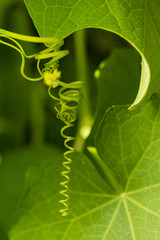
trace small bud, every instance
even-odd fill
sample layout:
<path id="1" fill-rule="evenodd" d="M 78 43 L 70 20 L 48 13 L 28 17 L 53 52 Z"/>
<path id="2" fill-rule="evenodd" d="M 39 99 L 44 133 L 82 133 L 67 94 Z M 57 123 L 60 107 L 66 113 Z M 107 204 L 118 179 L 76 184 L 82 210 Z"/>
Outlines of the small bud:
<path id="1" fill-rule="evenodd" d="M 52 88 L 56 88 L 59 84 L 57 80 L 61 77 L 61 72 L 56 69 L 52 72 L 54 73 L 49 72 L 45 72 L 44 75 L 44 82 L 47 86 L 51 86 Z"/>

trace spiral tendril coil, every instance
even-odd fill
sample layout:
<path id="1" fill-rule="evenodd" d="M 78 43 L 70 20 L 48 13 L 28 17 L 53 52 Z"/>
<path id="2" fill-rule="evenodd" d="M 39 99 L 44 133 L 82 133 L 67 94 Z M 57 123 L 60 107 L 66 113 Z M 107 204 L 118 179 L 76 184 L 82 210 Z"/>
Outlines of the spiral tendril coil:
<path id="1" fill-rule="evenodd" d="M 74 139 L 75 138 L 64 133 L 67 129 L 74 126 L 74 123 L 76 119 L 77 111 L 78 106 L 81 98 L 81 94 L 79 89 L 82 85 L 82 82 L 78 81 L 70 84 L 68 84 L 68 86 L 63 87 L 62 86 L 58 92 L 59 98 L 59 102 L 55 105 L 55 109 L 57 112 L 57 118 L 59 118 L 65 125 L 61 130 L 61 136 L 65 139 L 64 141 L 64 145 L 67 149 L 64 153 L 64 159 L 63 165 L 64 169 L 61 173 L 61 174 L 65 180 L 60 183 L 60 184 L 63 188 L 64 189 L 60 191 L 60 193 L 64 198 L 58 201 L 65 207 L 60 210 L 60 212 L 63 216 L 67 216 L 68 214 L 69 207 L 68 206 L 69 195 L 68 194 L 68 184 L 70 180 L 69 174 L 70 174 L 71 169 L 69 165 L 71 164 L 72 160 L 70 156 L 71 153 L 74 152 L 74 149 L 70 144 Z M 54 98 L 50 90 L 49 92 L 50 96 Z"/>
<path id="2" fill-rule="evenodd" d="M 14 49 L 20 53 L 22 61 L 21 62 L 20 72 L 24 78 L 30 81 L 38 81 L 44 79 L 44 83 L 48 86 L 48 92 L 51 98 L 57 101 L 54 108 L 57 112 L 57 117 L 66 125 L 60 130 L 61 135 L 64 139 L 64 145 L 67 149 L 64 153 L 64 159 L 63 165 L 64 169 L 61 173 L 64 179 L 60 184 L 64 189 L 59 192 L 64 198 L 58 201 L 64 206 L 59 212 L 60 212 L 62 216 L 67 216 L 69 208 L 68 205 L 69 196 L 68 193 L 68 184 L 70 180 L 69 174 L 71 170 L 70 165 L 72 161 L 70 155 L 74 150 L 70 143 L 75 138 L 64 133 L 68 129 L 74 126 L 77 116 L 77 110 L 81 97 L 80 89 L 82 86 L 82 82 L 78 81 L 67 83 L 60 81 L 61 73 L 58 69 L 58 61 L 70 52 L 67 50 L 60 50 L 60 47 L 63 45 L 64 41 L 56 38 L 46 38 L 32 37 L 18 34 L 14 33 L 1 29 L 0 30 L 0 43 L 4 44 Z M 15 39 L 32 42 L 39 43 L 46 43 L 50 45 L 49 47 L 42 51 L 31 55 L 27 55 L 21 46 Z M 39 77 L 33 78 L 25 74 L 24 70 L 25 64 L 26 59 L 31 59 L 34 58 L 37 62 L 37 69 L 40 75 Z M 58 93 L 58 97 L 54 95 L 52 89 L 59 87 Z M 40 68 L 41 60 L 47 61 L 44 65 L 43 69 Z M 8 39 L 6 41 L 2 39 Z"/>

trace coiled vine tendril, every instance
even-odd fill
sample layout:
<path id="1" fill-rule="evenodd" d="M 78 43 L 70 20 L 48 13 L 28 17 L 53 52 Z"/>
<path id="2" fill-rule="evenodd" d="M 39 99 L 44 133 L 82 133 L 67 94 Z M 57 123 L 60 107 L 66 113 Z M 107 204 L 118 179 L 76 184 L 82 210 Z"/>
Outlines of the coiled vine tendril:
<path id="1" fill-rule="evenodd" d="M 14 49 L 20 53 L 22 59 L 21 64 L 20 70 L 23 77 L 30 81 L 38 81 L 44 79 L 44 83 L 48 86 L 48 92 L 51 98 L 57 101 L 54 107 L 57 113 L 57 117 L 65 124 L 62 128 L 60 132 L 64 139 L 64 145 L 67 149 L 64 153 L 64 159 L 65 159 L 63 163 L 64 169 L 61 173 L 65 180 L 60 183 L 64 190 L 60 190 L 60 193 L 64 198 L 58 201 L 64 206 L 59 212 L 64 216 L 68 215 L 68 209 L 69 211 L 68 202 L 69 198 L 68 191 L 68 184 L 70 180 L 69 174 L 71 170 L 70 165 L 72 161 L 71 157 L 69 156 L 75 149 L 68 143 L 74 140 L 74 137 L 68 135 L 64 133 L 68 128 L 73 127 L 77 116 L 77 110 L 81 97 L 80 89 L 82 86 L 82 82 L 78 81 L 67 83 L 60 81 L 61 73 L 58 69 L 58 61 L 70 52 L 67 50 L 60 50 L 60 47 L 63 45 L 64 41 L 57 38 L 48 38 L 32 37 L 19 34 L 0 29 L 0 43 L 4 44 Z M 40 43 L 44 43 L 49 45 L 49 47 L 42 51 L 31 55 L 27 55 L 21 45 L 14 39 L 31 42 Z M 24 71 L 25 65 L 25 61 L 27 58 L 30 59 L 34 58 L 37 62 L 37 69 L 40 75 L 39 77 L 35 78 L 30 77 L 26 75 Z M 41 71 L 41 60 L 47 60 L 50 59 L 49 61 L 45 63 L 43 68 Z M 53 93 L 53 89 L 59 87 L 58 93 L 58 97 Z M 8 41 L 2 40 L 7 39 Z"/>
<path id="2" fill-rule="evenodd" d="M 61 130 L 61 134 L 64 139 L 65 139 L 64 144 L 67 149 L 68 149 L 64 154 L 65 161 L 63 163 L 65 170 L 61 172 L 61 175 L 66 179 L 59 184 L 63 186 L 63 190 L 60 191 L 60 194 L 65 198 L 59 201 L 59 202 L 64 205 L 64 208 L 60 210 L 60 213 L 64 216 L 68 215 L 68 203 L 67 203 L 69 199 L 68 190 L 68 184 L 70 180 L 69 174 L 71 170 L 69 165 L 71 164 L 72 160 L 70 156 L 69 156 L 73 151 L 74 153 L 74 148 L 70 146 L 69 142 L 74 140 L 74 137 L 69 136 L 64 133 L 67 129 L 74 126 L 74 123 L 76 119 L 76 111 L 79 104 L 80 98 L 81 100 L 81 95 L 79 89 L 82 86 L 80 81 L 78 81 L 65 85 L 67 86 L 62 86 L 58 92 L 59 97 L 58 102 L 55 106 L 55 110 L 57 111 L 57 118 L 59 118 L 65 125 Z M 53 94 L 52 95 L 51 87 L 49 87 L 49 94 L 54 100 L 55 98 Z"/>

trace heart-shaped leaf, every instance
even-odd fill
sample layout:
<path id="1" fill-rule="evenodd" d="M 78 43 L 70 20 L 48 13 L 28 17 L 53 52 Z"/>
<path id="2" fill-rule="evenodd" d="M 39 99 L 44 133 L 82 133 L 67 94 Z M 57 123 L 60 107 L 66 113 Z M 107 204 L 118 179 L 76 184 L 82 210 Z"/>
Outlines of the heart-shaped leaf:
<path id="1" fill-rule="evenodd" d="M 159 27 L 160 17 L 159 12 L 160 6 L 158 0 L 148 1 L 130 0 L 122 1 L 118 0 L 114 1 L 102 0 L 71 0 L 59 1 L 55 0 L 51 1 L 45 0 L 38 0 L 34 1 L 30 0 L 25 0 L 26 5 L 40 36 L 58 37 L 63 38 L 80 29 L 87 28 L 99 28 L 113 32 L 125 39 L 135 47 L 142 57 L 142 66 L 141 81 L 139 91 L 133 105 L 134 105 L 140 102 L 146 93 L 149 86 L 149 82 L 151 82 L 150 87 L 150 92 L 160 91 L 159 79 L 160 69 L 157 65 L 160 56 L 159 39 L 160 38 Z"/>
<path id="2" fill-rule="evenodd" d="M 105 164 L 111 166 L 123 186 L 123 190 L 118 195 L 100 175 L 89 159 L 81 153 L 76 153 L 72 155 L 73 162 L 71 166 L 70 185 L 70 189 L 69 193 L 70 199 L 69 203 L 70 211 L 70 215 L 66 217 L 61 217 L 58 211 L 61 207 L 58 203 L 59 195 L 57 191 L 61 179 L 59 174 L 60 168 L 60 164 L 63 160 L 61 155 L 55 151 L 52 158 L 46 159 L 43 161 L 37 161 L 35 165 L 28 173 L 26 193 L 20 207 L 19 219 L 17 223 L 10 233 L 10 240 L 37 240 L 41 239 L 46 240 L 50 239 L 55 240 L 88 240 L 92 239 L 99 240 L 146 240 L 150 239 L 155 240 L 160 240 L 160 135 L 160 119 L 159 100 L 154 98 L 139 111 L 131 111 L 124 107 L 113 107 L 107 112 L 99 129 L 97 137 L 97 144 L 98 152 Z M 103 172 L 107 174 L 104 167 Z M 101 139 L 103 137 L 103 146 Z M 122 154 L 119 155 L 120 149 Z M 129 135 L 132 131 L 132 136 Z"/>

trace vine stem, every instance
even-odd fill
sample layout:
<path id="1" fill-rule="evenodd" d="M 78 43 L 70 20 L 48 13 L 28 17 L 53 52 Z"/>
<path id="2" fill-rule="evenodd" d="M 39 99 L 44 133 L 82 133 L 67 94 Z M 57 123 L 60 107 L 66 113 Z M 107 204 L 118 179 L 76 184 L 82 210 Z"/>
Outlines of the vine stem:
<path id="1" fill-rule="evenodd" d="M 94 147 L 87 147 L 87 149 L 92 158 L 94 163 L 97 168 L 97 170 L 99 170 L 101 175 L 105 180 L 105 181 L 109 183 L 112 188 L 113 188 L 118 195 L 120 193 L 123 192 L 123 188 L 122 187 L 116 178 L 114 174 L 110 168 L 109 168 L 105 162 L 103 162 L 103 161 L 98 154 L 97 149 Z"/>
<path id="2" fill-rule="evenodd" d="M 87 62 L 87 58 L 85 42 L 85 29 L 78 31 L 74 34 L 74 38 L 76 57 L 76 64 L 77 80 L 83 82 L 82 92 L 83 98 L 80 105 L 79 112 L 79 120 L 77 133 L 75 139 L 74 146 L 75 150 L 79 151 L 83 151 L 85 140 L 89 135 L 94 121 L 94 118 L 91 112 L 91 100 L 89 92 L 89 84 L 87 71 L 88 67 Z M 119 193 L 123 191 L 122 187 L 114 175 L 114 174 L 110 168 L 105 164 L 99 156 L 95 147 L 87 147 L 89 153 L 94 162 L 95 165 L 102 175 L 106 182 L 108 182 L 115 191 L 117 193 Z"/>
<path id="3" fill-rule="evenodd" d="M 83 151 L 85 140 L 88 137 L 92 127 L 94 119 L 92 114 L 91 111 L 91 105 L 89 93 L 89 86 L 87 68 L 88 70 L 87 59 L 86 49 L 85 40 L 85 29 L 78 31 L 74 34 L 75 54 L 76 62 L 76 66 L 77 80 L 83 82 L 83 86 L 81 92 L 83 96 L 79 109 L 79 119 L 77 131 L 74 143 L 74 146 L 75 150 L 79 151 Z"/>

